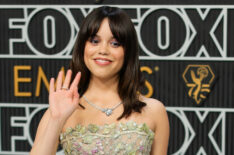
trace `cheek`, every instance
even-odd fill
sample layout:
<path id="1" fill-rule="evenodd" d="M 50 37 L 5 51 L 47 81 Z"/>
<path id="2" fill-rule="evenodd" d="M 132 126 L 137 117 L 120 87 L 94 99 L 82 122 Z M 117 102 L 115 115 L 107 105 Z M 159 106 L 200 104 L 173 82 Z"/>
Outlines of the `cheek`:
<path id="1" fill-rule="evenodd" d="M 84 55 L 84 62 L 87 67 L 87 57 L 85 53 Z"/>
<path id="2" fill-rule="evenodd" d="M 89 57 L 91 57 L 93 53 L 94 50 L 91 48 L 90 47 L 87 43 L 84 50 L 84 60 L 87 61 Z"/>
<path id="3" fill-rule="evenodd" d="M 88 55 L 87 57 L 87 51 L 85 49 L 84 54 L 84 60 L 85 64 L 87 60 Z"/>
<path id="4" fill-rule="evenodd" d="M 86 57 L 90 57 L 90 56 L 94 55 L 97 50 L 97 47 L 95 46 L 90 45 L 90 43 L 86 43 L 86 45 L 84 49 L 84 54 Z"/>
<path id="5" fill-rule="evenodd" d="M 84 52 L 84 62 L 87 67 L 88 67 L 88 62 L 89 64 L 88 60 L 89 62 L 90 52 L 86 50 Z"/>
<path id="6" fill-rule="evenodd" d="M 121 52 L 120 50 L 116 56 L 119 60 L 120 61 L 124 62 L 124 55 L 125 57 L 124 52 L 122 49 Z"/>

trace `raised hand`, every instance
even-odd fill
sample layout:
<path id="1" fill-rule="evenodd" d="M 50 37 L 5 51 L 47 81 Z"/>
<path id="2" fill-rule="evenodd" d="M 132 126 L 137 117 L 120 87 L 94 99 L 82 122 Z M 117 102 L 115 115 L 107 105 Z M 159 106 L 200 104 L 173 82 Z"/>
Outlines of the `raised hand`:
<path id="1" fill-rule="evenodd" d="M 49 102 L 49 108 L 51 115 L 52 118 L 57 119 L 64 121 L 73 113 L 78 106 L 79 98 L 78 89 L 78 85 L 80 80 L 81 74 L 82 73 L 78 72 L 74 79 L 71 84 L 71 80 L 72 71 L 68 69 L 64 82 L 62 82 L 63 73 L 64 72 L 60 71 L 57 78 L 56 89 L 56 91 L 54 87 L 54 78 L 51 78 L 50 83 Z"/>

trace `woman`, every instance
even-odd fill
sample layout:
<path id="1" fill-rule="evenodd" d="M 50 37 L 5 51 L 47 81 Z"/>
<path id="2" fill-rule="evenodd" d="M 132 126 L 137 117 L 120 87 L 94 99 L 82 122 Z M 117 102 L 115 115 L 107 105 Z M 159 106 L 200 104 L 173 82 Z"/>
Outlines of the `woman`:
<path id="1" fill-rule="evenodd" d="M 54 77 L 50 81 L 49 107 L 42 118 L 38 128 L 31 154 L 48 155 L 55 154 L 60 141 L 66 154 L 141 154 L 166 155 L 169 135 L 169 125 L 166 111 L 162 103 L 154 99 L 143 97 L 139 92 L 142 82 L 139 66 L 137 36 L 133 25 L 127 14 L 118 8 L 106 6 L 94 9 L 85 19 L 80 29 L 77 41 L 75 46 L 71 63 L 71 70 L 67 71 L 64 82 L 62 82 L 63 73 L 59 72 L 55 89 L 54 87 Z"/>

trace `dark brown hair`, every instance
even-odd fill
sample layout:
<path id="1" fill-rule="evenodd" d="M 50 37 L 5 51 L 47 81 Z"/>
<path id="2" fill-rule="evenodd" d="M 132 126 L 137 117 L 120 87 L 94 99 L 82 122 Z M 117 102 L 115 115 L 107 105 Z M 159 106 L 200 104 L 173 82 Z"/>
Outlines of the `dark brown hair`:
<path id="1" fill-rule="evenodd" d="M 84 94 L 88 87 L 90 79 L 90 72 L 86 66 L 84 62 L 84 50 L 86 42 L 89 38 L 95 36 L 99 29 L 102 22 L 104 18 L 108 18 L 110 28 L 113 35 L 124 48 L 124 61 L 123 66 L 119 72 L 119 77 L 118 92 L 121 99 L 124 107 L 124 111 L 118 119 L 119 120 L 124 117 L 126 118 L 131 115 L 133 111 L 140 113 L 142 109 L 146 104 L 139 100 L 139 92 L 141 87 L 144 82 L 141 75 L 139 61 L 139 57 L 138 44 L 136 32 L 134 26 L 129 17 L 124 11 L 116 7 L 103 6 L 93 10 L 85 19 L 82 24 L 80 28 L 78 36 L 74 49 L 71 64 L 71 68 L 73 72 L 73 79 L 77 72 L 80 71 L 82 75 L 79 85 L 79 91 L 81 97 Z"/>

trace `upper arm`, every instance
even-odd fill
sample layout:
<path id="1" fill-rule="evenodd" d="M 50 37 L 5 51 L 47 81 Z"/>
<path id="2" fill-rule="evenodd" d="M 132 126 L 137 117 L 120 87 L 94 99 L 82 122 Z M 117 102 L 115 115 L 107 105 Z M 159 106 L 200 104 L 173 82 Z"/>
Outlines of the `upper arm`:
<path id="1" fill-rule="evenodd" d="M 154 155 L 166 155 L 167 153 L 169 137 L 169 123 L 167 114 L 166 110 L 164 106 L 161 102 L 157 101 L 155 101 L 155 102 L 151 109 L 152 109 L 153 115 L 155 116 L 153 122 L 154 120 L 155 128 L 155 133 L 154 140 L 152 145 L 151 154 Z"/>
<path id="2" fill-rule="evenodd" d="M 35 146 L 38 142 L 41 136 L 42 138 L 43 134 L 44 132 L 45 134 L 46 128 L 50 118 L 50 114 L 49 109 L 47 109 L 40 121 L 39 125 L 38 126 L 34 142 L 33 146 L 34 144 Z M 53 151 L 54 153 L 52 154 L 56 154 L 58 145 L 59 145 L 59 139 L 55 144 L 53 150 L 55 151 Z"/>

